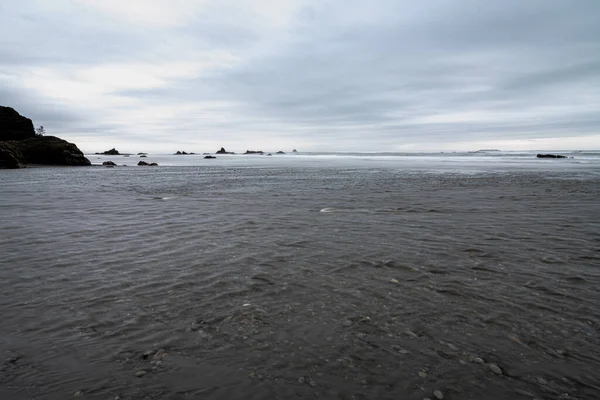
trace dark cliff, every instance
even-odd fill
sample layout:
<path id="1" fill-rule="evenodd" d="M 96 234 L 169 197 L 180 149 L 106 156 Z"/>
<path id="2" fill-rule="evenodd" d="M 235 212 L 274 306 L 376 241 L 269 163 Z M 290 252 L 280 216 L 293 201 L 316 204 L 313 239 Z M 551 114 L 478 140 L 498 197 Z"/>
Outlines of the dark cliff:
<path id="1" fill-rule="evenodd" d="M 54 136 L 36 136 L 32 120 L 21 115 L 16 111 L 9 107 L 0 106 L 0 168 L 20 168 L 28 164 L 83 166 L 91 165 L 90 161 L 86 158 L 76 145 Z"/>

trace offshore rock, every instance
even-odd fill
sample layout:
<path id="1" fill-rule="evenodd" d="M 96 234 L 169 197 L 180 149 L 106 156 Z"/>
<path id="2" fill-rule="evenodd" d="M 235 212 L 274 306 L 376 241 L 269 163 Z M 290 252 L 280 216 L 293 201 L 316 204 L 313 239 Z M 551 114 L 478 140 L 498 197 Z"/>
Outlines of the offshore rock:
<path id="1" fill-rule="evenodd" d="M 10 143 L 6 142 L 0 142 L 0 169 L 14 169 L 21 168 L 25 167 L 25 160 L 22 154 L 18 148 Z"/>
<path id="2" fill-rule="evenodd" d="M 150 163 L 146 162 L 147 161 L 140 160 L 137 165 L 140 166 L 158 166 L 158 164 L 154 162 Z"/>
<path id="3" fill-rule="evenodd" d="M 100 153 L 94 153 L 97 155 L 120 155 L 120 153 L 114 148 L 111 149 Z"/>
<path id="4" fill-rule="evenodd" d="M 567 158 L 567 156 L 560 155 L 548 154 L 537 154 L 536 158 Z"/>
<path id="5" fill-rule="evenodd" d="M 232 152 L 228 152 L 223 148 L 225 147 L 220 147 L 222 148 L 215 153 L 218 154 L 235 154 Z"/>
<path id="6" fill-rule="evenodd" d="M 21 140 L 36 137 L 32 120 L 19 114 L 17 111 L 10 107 L 0 106 L 0 141 Z"/>

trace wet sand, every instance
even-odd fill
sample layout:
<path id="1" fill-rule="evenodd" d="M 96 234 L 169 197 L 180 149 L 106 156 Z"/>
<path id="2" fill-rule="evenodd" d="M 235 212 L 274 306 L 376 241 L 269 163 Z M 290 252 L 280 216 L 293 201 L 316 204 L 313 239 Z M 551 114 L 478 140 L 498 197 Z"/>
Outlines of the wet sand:
<path id="1" fill-rule="evenodd" d="M 600 399 L 600 311 L 600 223 L 600 183 L 597 177 L 554 172 L 460 174 L 408 172 L 388 169 L 212 168 L 174 167 L 154 170 L 114 169 L 30 169 L 0 176 L 1 237 L 0 300 L 0 399 L 263 399 L 267 398 L 382 399 L 423 399 L 443 395 L 443 399 Z"/>

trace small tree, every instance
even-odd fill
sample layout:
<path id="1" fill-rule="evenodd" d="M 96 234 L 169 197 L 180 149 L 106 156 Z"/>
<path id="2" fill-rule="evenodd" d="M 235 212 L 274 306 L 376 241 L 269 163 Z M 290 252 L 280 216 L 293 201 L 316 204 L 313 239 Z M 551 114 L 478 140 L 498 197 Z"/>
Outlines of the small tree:
<path id="1" fill-rule="evenodd" d="M 43 126 L 39 126 L 36 130 L 36 136 L 44 136 L 46 132 L 44 127 Z"/>

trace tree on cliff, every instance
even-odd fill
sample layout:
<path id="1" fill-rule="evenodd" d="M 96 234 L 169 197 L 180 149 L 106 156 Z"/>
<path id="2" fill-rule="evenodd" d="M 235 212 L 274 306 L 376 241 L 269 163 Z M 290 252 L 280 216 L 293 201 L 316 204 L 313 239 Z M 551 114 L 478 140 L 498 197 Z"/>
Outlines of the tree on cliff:
<path id="1" fill-rule="evenodd" d="M 36 136 L 44 136 L 46 132 L 45 128 L 42 126 L 38 126 L 40 127 L 36 128 Z"/>

